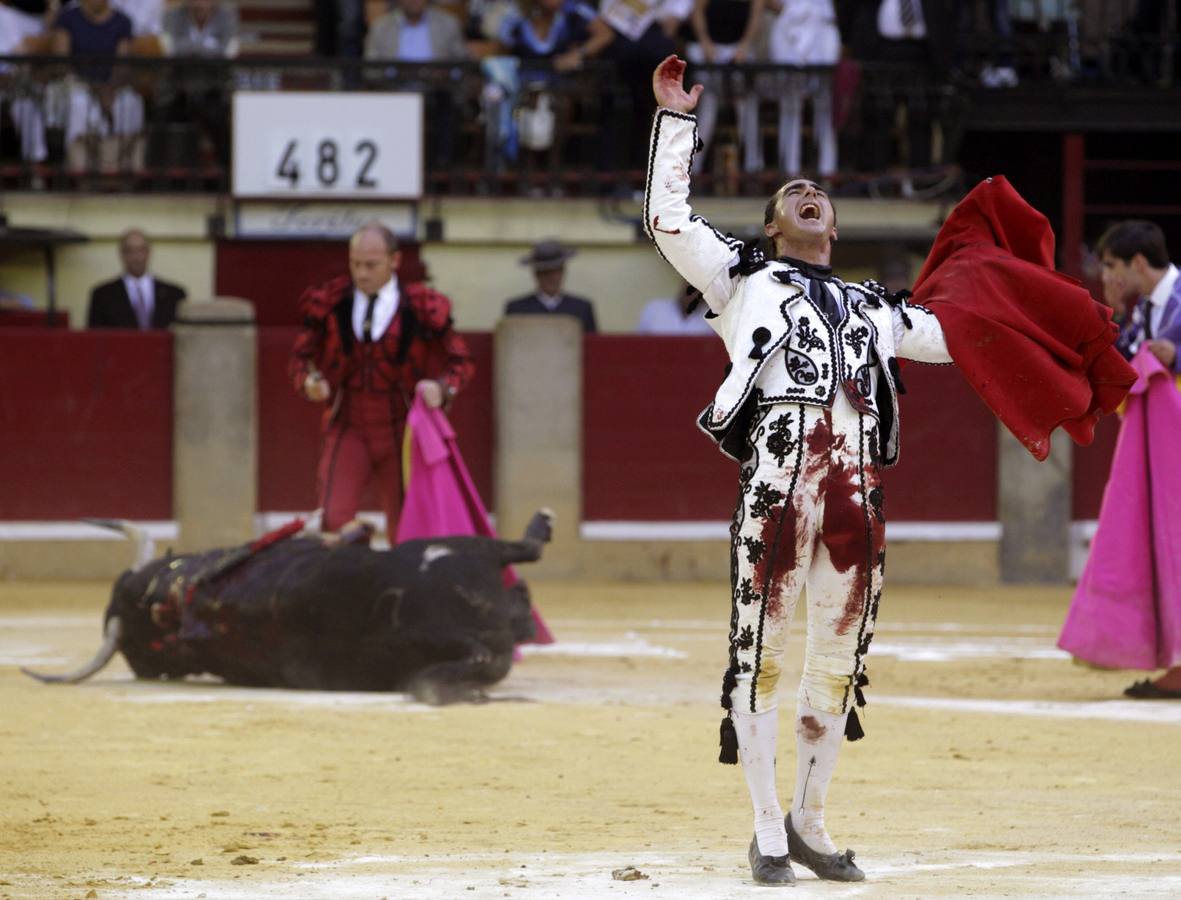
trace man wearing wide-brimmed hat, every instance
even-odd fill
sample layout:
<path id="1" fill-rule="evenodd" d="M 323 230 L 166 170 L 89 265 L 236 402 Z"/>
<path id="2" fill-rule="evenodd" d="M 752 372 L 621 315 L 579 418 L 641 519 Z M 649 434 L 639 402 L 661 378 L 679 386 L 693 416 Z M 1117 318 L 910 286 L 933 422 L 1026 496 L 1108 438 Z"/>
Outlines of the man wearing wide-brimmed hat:
<path id="1" fill-rule="evenodd" d="M 547 239 L 536 243 L 529 254 L 520 259 L 520 264 L 532 267 L 537 287 L 534 293 L 507 301 L 505 308 L 505 315 L 528 314 L 552 314 L 573 316 L 581 321 L 584 333 L 595 333 L 597 329 L 593 304 L 590 300 L 561 292 L 566 261 L 575 255 L 576 251 L 563 245 L 557 240 Z"/>

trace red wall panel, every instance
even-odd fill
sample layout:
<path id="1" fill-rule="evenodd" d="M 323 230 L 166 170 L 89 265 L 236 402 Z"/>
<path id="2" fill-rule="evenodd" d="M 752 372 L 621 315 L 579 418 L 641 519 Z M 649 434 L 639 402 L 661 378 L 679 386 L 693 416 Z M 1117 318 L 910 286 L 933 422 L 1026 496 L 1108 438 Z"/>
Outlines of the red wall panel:
<path id="1" fill-rule="evenodd" d="M 1087 446 L 1074 445 L 1072 473 L 1072 520 L 1097 519 L 1103 494 L 1108 478 L 1121 420 L 1118 416 L 1110 415 L 1102 418 L 1096 429 L 1095 441 Z"/>
<path id="2" fill-rule="evenodd" d="M 259 396 L 259 475 L 258 502 L 260 511 L 312 510 L 316 505 L 315 469 L 319 451 L 322 405 L 310 403 L 297 396 L 287 377 L 287 362 L 298 328 L 259 328 L 258 378 Z M 456 397 L 450 417 L 458 435 L 460 451 L 486 504 L 493 506 L 492 483 L 493 412 L 492 403 L 492 335 L 485 333 L 465 333 L 464 337 L 473 355 L 477 371 L 470 386 Z M 363 509 L 380 509 L 376 496 L 371 490 L 362 501 Z"/>
<path id="3" fill-rule="evenodd" d="M 884 478 L 885 512 L 889 521 L 995 521 L 997 517 L 997 426 L 995 418 L 954 366 L 933 366 L 905 363 L 901 376 L 908 392 L 900 398 L 901 438 L 900 464 L 886 471 Z"/>
<path id="4" fill-rule="evenodd" d="M 725 458 L 695 426 L 696 415 L 708 404 L 722 376 L 727 357 L 717 338 L 658 338 L 635 336 L 597 335 L 585 339 L 583 508 L 585 519 L 642 521 L 721 520 L 731 517 L 737 489 L 737 464 Z M 886 512 L 894 520 L 992 521 L 996 518 L 996 426 L 990 413 L 954 368 L 908 365 L 903 376 L 909 392 L 902 405 L 902 463 L 885 475 Z"/>
<path id="5" fill-rule="evenodd" d="M 348 251 L 346 241 L 306 240 L 242 240 L 224 239 L 217 242 L 215 261 L 215 290 L 218 295 L 242 298 L 253 302 L 257 323 L 261 326 L 300 326 L 298 300 L 306 288 L 348 273 Z M 427 276 L 416 244 L 403 243 L 400 272 L 408 281 L 422 281 Z"/>
<path id="6" fill-rule="evenodd" d="M 23 328 L 0 332 L 0 488 L 0 520 L 59 520 L 86 516 L 168 520 L 172 515 L 172 454 L 173 382 L 172 337 L 166 332 L 103 331 L 81 332 Z"/>
<path id="7" fill-rule="evenodd" d="M 629 335 L 592 335 L 584 340 L 583 454 L 583 518 L 589 520 L 661 521 L 690 520 L 714 521 L 730 519 L 737 494 L 737 465 L 722 455 L 695 424 L 696 417 L 710 401 L 728 359 L 721 341 L 712 337 L 656 337 Z"/>

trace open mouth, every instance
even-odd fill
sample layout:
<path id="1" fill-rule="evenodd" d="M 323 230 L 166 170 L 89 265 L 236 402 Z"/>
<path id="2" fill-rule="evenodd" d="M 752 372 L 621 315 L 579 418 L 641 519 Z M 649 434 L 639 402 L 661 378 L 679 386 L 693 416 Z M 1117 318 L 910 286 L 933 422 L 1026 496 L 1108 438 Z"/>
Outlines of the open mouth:
<path id="1" fill-rule="evenodd" d="M 801 220 L 821 220 L 821 209 L 818 203 L 809 201 L 804 203 L 799 207 L 798 214 Z"/>

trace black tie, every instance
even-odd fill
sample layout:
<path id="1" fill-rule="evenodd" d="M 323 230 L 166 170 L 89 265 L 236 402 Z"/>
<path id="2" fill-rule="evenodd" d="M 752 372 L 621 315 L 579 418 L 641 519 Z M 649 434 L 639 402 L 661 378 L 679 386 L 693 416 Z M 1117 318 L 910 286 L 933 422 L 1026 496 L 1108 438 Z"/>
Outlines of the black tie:
<path id="1" fill-rule="evenodd" d="M 808 278 L 808 291 L 810 299 L 826 316 L 831 324 L 835 327 L 839 325 L 842 317 L 840 308 L 832 293 L 819 278 Z"/>
<path id="2" fill-rule="evenodd" d="M 375 307 L 378 298 L 378 294 L 368 295 L 368 303 L 362 329 L 362 342 L 367 343 L 372 343 L 372 326 Z"/>
<path id="3" fill-rule="evenodd" d="M 903 27 L 908 30 L 912 28 L 916 23 L 917 18 L 913 0 L 900 0 L 900 17 Z"/>
<path id="4" fill-rule="evenodd" d="M 1153 305 L 1152 301 L 1146 297 L 1144 304 L 1143 312 L 1144 318 L 1144 336 L 1147 341 L 1153 339 L 1152 317 Z"/>

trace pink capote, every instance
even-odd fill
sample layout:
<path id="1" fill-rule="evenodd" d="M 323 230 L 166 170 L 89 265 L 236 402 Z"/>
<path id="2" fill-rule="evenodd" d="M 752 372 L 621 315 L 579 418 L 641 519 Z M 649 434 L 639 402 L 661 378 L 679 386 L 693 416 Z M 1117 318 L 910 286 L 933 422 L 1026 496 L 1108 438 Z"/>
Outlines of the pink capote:
<path id="1" fill-rule="evenodd" d="M 1181 397 L 1172 375 L 1143 347 L 1132 362 L 1139 376 L 1130 393 L 1100 511 L 1098 528 L 1057 645 L 1080 659 L 1102 667 L 1150 670 L 1181 664 L 1181 468 L 1176 451 L 1181 440 Z"/>
<path id="2" fill-rule="evenodd" d="M 396 537 L 398 543 L 414 539 L 460 535 L 497 536 L 457 446 L 455 433 L 443 411 L 426 407 L 421 397 L 417 397 L 408 415 L 406 429 L 409 457 L 409 473 L 405 480 L 405 495 Z M 547 644 L 555 639 L 535 607 L 532 612 L 536 633 L 532 643 Z M 518 577 L 510 566 L 505 573 L 505 586 L 515 584 Z"/>

